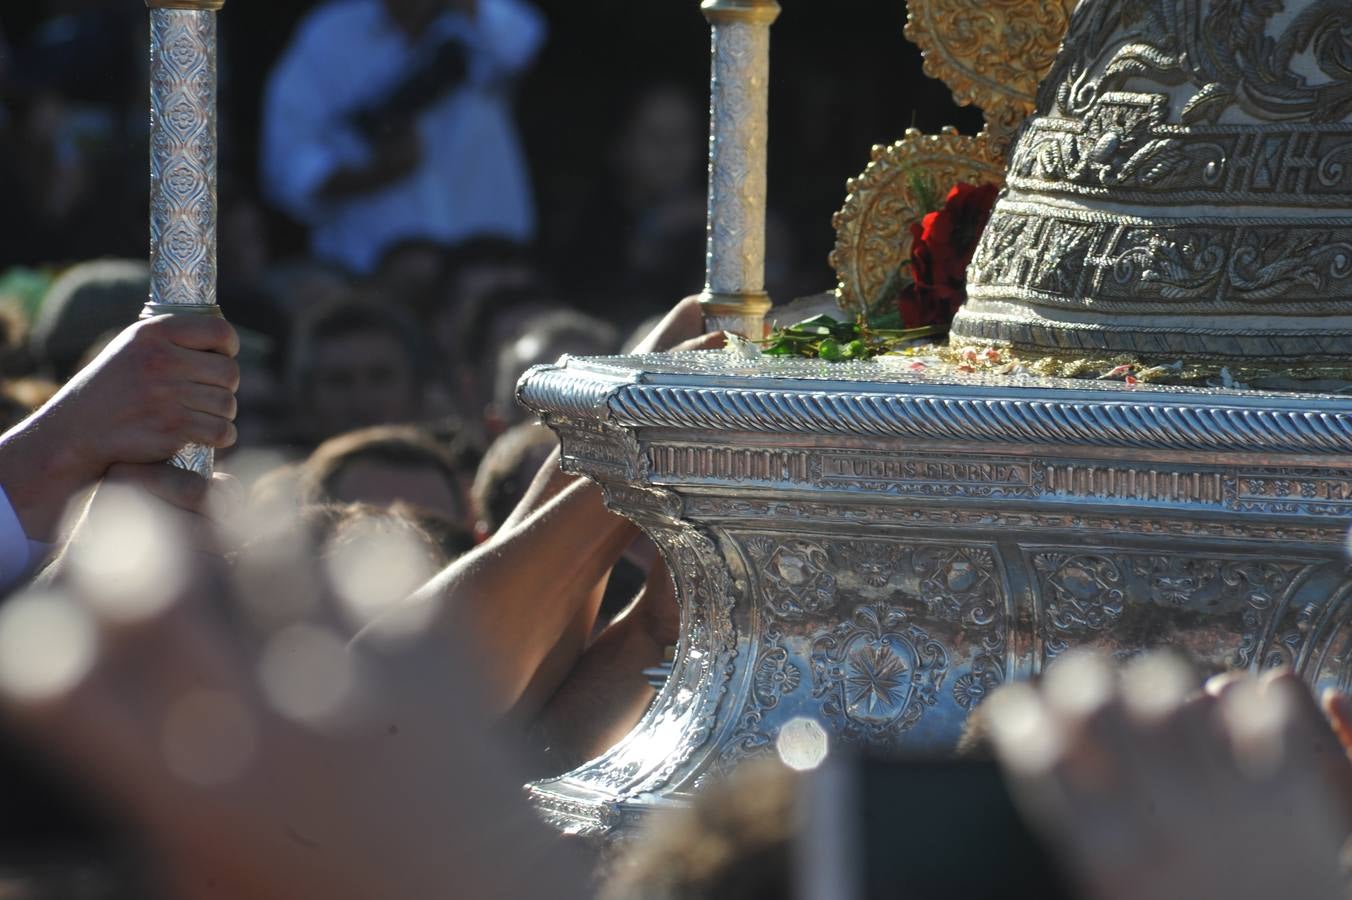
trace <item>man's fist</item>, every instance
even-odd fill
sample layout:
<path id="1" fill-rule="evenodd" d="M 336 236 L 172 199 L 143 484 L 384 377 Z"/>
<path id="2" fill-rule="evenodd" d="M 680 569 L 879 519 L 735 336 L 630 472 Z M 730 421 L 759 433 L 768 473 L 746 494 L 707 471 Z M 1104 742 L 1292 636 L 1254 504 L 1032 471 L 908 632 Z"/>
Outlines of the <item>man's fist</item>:
<path id="1" fill-rule="evenodd" d="M 31 539 L 50 539 L 68 500 L 118 463 L 152 463 L 168 459 L 183 445 L 193 443 L 222 448 L 235 443 L 236 391 L 240 375 L 235 359 L 239 345 L 235 330 L 223 319 L 203 314 L 149 318 L 127 328 L 35 414 L 0 439 L 0 482 Z"/>
<path id="2" fill-rule="evenodd" d="M 237 409 L 234 394 L 241 376 L 234 358 L 240 345 L 233 327 L 215 316 L 181 315 L 146 319 L 124 330 L 91 364 L 75 376 L 38 415 L 53 415 L 61 419 L 79 413 L 79 423 L 71 422 L 65 453 L 77 457 L 71 461 L 89 478 L 98 478 L 113 463 L 146 463 L 166 460 L 184 444 L 193 443 L 221 448 L 231 446 L 237 438 L 233 422 Z"/>

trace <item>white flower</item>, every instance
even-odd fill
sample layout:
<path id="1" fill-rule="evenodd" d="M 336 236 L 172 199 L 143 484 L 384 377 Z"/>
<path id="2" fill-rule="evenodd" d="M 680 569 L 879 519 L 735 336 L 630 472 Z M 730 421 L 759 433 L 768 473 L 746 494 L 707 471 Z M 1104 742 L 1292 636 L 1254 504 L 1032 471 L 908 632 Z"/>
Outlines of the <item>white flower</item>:
<path id="1" fill-rule="evenodd" d="M 737 358 L 744 359 L 757 359 L 763 354 L 758 345 L 729 331 L 726 335 L 726 352 Z"/>

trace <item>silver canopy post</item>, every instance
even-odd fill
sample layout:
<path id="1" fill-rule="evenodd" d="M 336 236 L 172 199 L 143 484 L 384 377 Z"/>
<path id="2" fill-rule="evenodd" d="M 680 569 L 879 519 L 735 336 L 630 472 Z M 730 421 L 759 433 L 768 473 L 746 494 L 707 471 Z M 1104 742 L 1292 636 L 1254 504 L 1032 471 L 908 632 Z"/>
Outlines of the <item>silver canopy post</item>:
<path id="1" fill-rule="evenodd" d="M 216 298 L 217 268 L 217 14 L 226 0 L 145 0 L 150 10 L 150 296 L 142 317 L 166 314 L 221 315 Z M 215 455 L 210 447 L 188 444 L 175 455 L 173 463 L 210 478 Z"/>
<path id="2" fill-rule="evenodd" d="M 765 245 L 770 27 L 781 11 L 776 0 L 703 0 L 701 8 L 712 29 L 711 115 L 706 268 L 706 284 L 701 298 L 708 330 L 727 330 L 755 340 L 764 336 L 764 317 L 773 304 L 765 290 Z"/>

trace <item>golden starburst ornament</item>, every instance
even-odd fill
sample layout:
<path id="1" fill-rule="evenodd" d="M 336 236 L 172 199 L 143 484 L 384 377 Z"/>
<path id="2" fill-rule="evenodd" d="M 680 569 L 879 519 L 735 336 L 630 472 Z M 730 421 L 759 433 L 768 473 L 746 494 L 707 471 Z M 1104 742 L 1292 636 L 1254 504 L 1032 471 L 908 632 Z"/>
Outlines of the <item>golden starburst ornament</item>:
<path id="1" fill-rule="evenodd" d="M 911 129 L 895 144 L 874 146 L 867 170 L 848 182 L 846 203 L 833 219 L 838 239 L 829 259 L 838 276 L 837 295 L 842 309 L 860 311 L 877 302 L 912 250 L 910 225 L 917 222 L 958 182 L 1003 184 L 1006 152 L 1017 128 L 1033 111 L 1038 83 L 1050 68 L 1067 29 L 1075 0 L 910 0 L 905 35 L 923 50 L 925 72 L 946 82 L 958 104 L 979 106 L 985 118 L 985 129 L 977 136 L 962 135 L 949 126 L 934 136 Z"/>

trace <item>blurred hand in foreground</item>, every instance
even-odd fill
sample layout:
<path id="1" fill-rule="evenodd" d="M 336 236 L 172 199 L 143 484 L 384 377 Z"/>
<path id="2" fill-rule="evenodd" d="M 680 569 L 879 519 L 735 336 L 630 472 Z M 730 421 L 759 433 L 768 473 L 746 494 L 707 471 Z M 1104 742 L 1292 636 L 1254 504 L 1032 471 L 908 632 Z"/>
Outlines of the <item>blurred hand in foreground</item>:
<path id="1" fill-rule="evenodd" d="M 990 732 L 1017 799 L 1092 900 L 1196 900 L 1211 897 L 1241 900 L 1288 896 L 1312 899 L 1344 897 L 1338 857 L 1350 827 L 1345 804 L 1349 763 L 1305 686 L 1291 673 L 1228 679 L 1216 689 L 1202 693 L 1187 666 L 1170 656 L 1150 656 L 1132 663 L 1120 678 L 1103 658 L 1073 654 L 1053 665 L 1040 687 L 1017 683 L 1001 689 L 989 702 Z"/>
<path id="2" fill-rule="evenodd" d="M 0 482 L 30 539 L 51 540 L 68 501 L 119 463 L 155 463 L 169 459 L 181 447 L 192 442 L 222 449 L 235 443 L 236 390 L 239 384 L 238 337 L 230 325 L 216 316 L 160 316 L 131 325 L 37 412 L 0 438 Z"/>
<path id="3" fill-rule="evenodd" d="M 74 576 L 46 590 L 18 595 L 0 609 L 0 715 L 100 793 L 143 835 L 150 860 L 165 861 L 171 897 L 366 900 L 373 898 L 580 896 L 582 878 L 523 802 L 511 757 L 488 737 L 477 678 L 443 642 L 429 647 L 415 639 L 435 611 L 397 596 L 380 597 L 379 567 L 390 560 L 388 545 L 348 549 L 370 558 L 340 585 L 305 551 L 296 525 L 277 521 L 256 557 L 242 555 L 230 572 L 187 550 L 181 520 L 167 514 L 164 500 L 125 483 L 101 487 L 69 548 Z M 349 647 L 333 628 L 300 615 L 274 620 L 270 632 L 245 636 L 219 608 L 276 607 L 299 609 L 323 589 L 360 593 L 365 604 L 387 602 L 391 608 L 359 647 Z"/>

